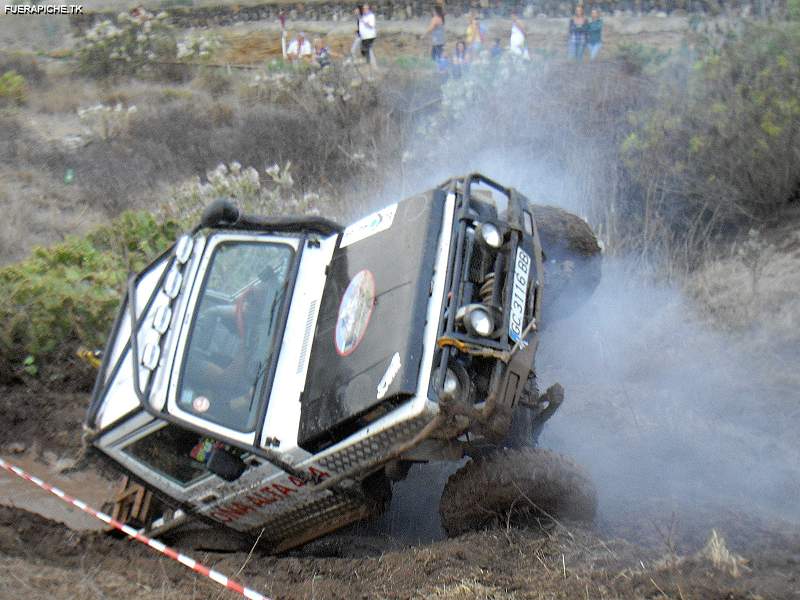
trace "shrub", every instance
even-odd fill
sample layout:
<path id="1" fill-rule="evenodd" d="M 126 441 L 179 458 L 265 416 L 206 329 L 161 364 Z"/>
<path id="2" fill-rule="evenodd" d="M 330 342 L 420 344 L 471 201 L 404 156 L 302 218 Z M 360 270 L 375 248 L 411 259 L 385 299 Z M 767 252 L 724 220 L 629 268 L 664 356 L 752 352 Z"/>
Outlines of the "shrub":
<path id="1" fill-rule="evenodd" d="M 115 22 L 104 20 L 99 22 L 89 29 L 79 41 L 78 53 L 79 69 L 84 75 L 100 78 L 116 75 L 140 75 L 147 72 L 164 76 L 165 70 L 159 63 L 175 60 L 177 50 L 172 27 L 166 23 L 166 13 L 160 13 L 156 16 L 142 9 L 138 9 L 134 14 L 120 13 Z"/>
<path id="2" fill-rule="evenodd" d="M 0 293 L 4 299 L 0 315 L 0 383 L 25 373 L 32 377 L 32 366 L 37 366 L 41 376 L 60 379 L 68 375 L 74 353 L 79 346 L 91 348 L 103 347 L 115 315 L 129 273 L 139 271 L 171 244 L 180 232 L 196 224 L 203 209 L 213 200 L 222 196 L 232 198 L 243 210 L 267 215 L 315 213 L 320 201 L 318 194 L 295 193 L 289 165 L 274 165 L 261 174 L 253 168 L 244 168 L 237 162 L 221 164 L 207 174 L 207 184 L 198 180 L 175 187 L 156 214 L 127 211 L 110 223 L 83 237 L 70 236 L 63 243 L 47 248 L 36 248 L 26 260 L 0 269 Z"/>
<path id="3" fill-rule="evenodd" d="M 185 35 L 177 43 L 177 58 L 180 60 L 199 61 L 211 59 L 214 53 L 223 45 L 220 36 L 210 33 L 191 32 Z"/>
<path id="4" fill-rule="evenodd" d="M 36 57 L 17 52 L 11 53 L 0 53 L 0 73 L 4 73 L 8 71 L 13 71 L 22 76 L 29 85 L 37 86 L 43 84 L 46 78 L 46 72 L 40 67 Z"/>
<path id="5" fill-rule="evenodd" d="M 188 225 L 192 225 L 198 221 L 203 209 L 214 200 L 221 197 L 231 198 L 243 211 L 264 215 L 291 215 L 318 214 L 319 194 L 312 193 L 296 194 L 293 189 L 294 181 L 291 172 L 291 162 L 281 166 L 275 164 L 265 170 L 264 177 L 253 167 L 243 168 L 239 162 L 234 161 L 229 164 L 221 163 L 214 169 L 206 174 L 207 183 L 202 183 L 199 179 L 176 187 L 170 195 L 169 200 L 160 207 L 159 212 L 167 219 L 181 219 Z"/>
<path id="6" fill-rule="evenodd" d="M 120 135 L 127 130 L 131 116 L 136 112 L 136 106 L 123 107 L 121 103 L 117 103 L 114 107 L 103 104 L 98 104 L 88 108 L 78 110 L 79 119 L 90 129 L 95 137 L 104 140 L 109 140 Z"/>
<path id="7" fill-rule="evenodd" d="M 232 86 L 232 82 L 230 77 L 218 69 L 203 67 L 202 70 L 195 80 L 196 85 L 201 89 L 209 93 L 212 98 L 218 98 L 231 91 Z"/>
<path id="8" fill-rule="evenodd" d="M 711 231 L 710 222 L 763 219 L 788 202 L 800 185 L 800 171 L 795 157 L 800 153 L 800 53 L 800 31 L 794 26 L 750 24 L 741 34 L 724 41 L 719 47 L 707 46 L 698 48 L 699 57 L 681 83 L 665 78 L 657 105 L 633 116 L 635 127 L 623 144 L 624 154 L 631 173 L 641 186 L 650 188 L 660 197 L 656 210 L 673 213 L 676 207 L 686 212 L 702 229 Z"/>
<path id="9" fill-rule="evenodd" d="M 6 71 L 0 78 L 0 106 L 4 106 L 12 105 L 16 106 L 25 104 L 27 100 L 28 90 L 25 79 L 14 71 Z"/>
<path id="10" fill-rule="evenodd" d="M 62 243 L 49 248 L 36 248 L 27 260 L 0 269 L 0 292 L 5 301 L 0 306 L 0 363 L 5 380 L 21 373 L 26 361 L 38 365 L 43 374 L 53 377 L 63 377 L 78 346 L 101 347 L 115 315 L 128 272 L 140 269 L 174 240 L 180 228 L 175 221 L 158 221 L 150 214 L 129 212 L 85 237 L 69 237 Z"/>

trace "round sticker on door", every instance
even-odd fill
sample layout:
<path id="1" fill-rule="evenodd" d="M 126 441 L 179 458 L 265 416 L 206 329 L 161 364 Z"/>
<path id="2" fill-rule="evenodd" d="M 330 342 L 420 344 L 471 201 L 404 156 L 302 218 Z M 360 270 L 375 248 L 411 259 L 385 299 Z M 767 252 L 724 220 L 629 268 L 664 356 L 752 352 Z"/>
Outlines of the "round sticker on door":
<path id="1" fill-rule="evenodd" d="M 335 331 L 335 344 L 337 353 L 342 356 L 347 356 L 355 350 L 362 340 L 367 328 L 373 308 L 375 299 L 375 285 L 374 278 L 371 272 L 367 270 L 362 270 L 353 277 L 344 293 L 340 304 Z"/>
<path id="2" fill-rule="evenodd" d="M 202 413 L 206 412 L 210 407 L 210 402 L 208 398 L 204 396 L 196 396 L 192 402 L 192 406 L 195 411 Z"/>

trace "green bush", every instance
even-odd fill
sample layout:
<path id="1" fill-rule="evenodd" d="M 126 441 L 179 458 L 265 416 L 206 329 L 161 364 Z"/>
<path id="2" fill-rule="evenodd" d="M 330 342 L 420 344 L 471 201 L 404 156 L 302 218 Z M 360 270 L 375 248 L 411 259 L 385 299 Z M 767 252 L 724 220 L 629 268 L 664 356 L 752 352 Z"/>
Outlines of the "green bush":
<path id="1" fill-rule="evenodd" d="M 9 105 L 23 105 L 27 100 L 28 88 L 24 78 L 12 70 L 4 73 L 0 78 L 0 106 Z"/>
<path id="2" fill-rule="evenodd" d="M 30 374 L 36 364 L 42 374 L 58 378 L 66 376 L 76 350 L 81 345 L 91 348 L 102 347 L 114 318 L 129 272 L 139 270 L 173 241 L 181 229 L 175 221 L 158 222 L 152 215 L 141 212 L 127 212 L 109 224 L 84 237 L 69 237 L 62 243 L 49 248 L 36 248 L 27 260 L 0 269 L 0 292 L 4 300 L 0 308 L 0 370 L 6 380 L 24 372 Z"/>
<path id="3" fill-rule="evenodd" d="M 800 31 L 796 25 L 768 25 L 752 24 L 718 44 L 709 42 L 698 47 L 696 61 L 678 77 L 665 77 L 654 107 L 631 116 L 634 128 L 622 145 L 628 170 L 642 186 L 651 189 L 667 211 L 674 211 L 676 206 L 684 206 L 701 227 L 706 228 L 710 220 L 757 219 L 768 217 L 779 207 L 787 203 L 796 191 L 800 177 L 796 158 L 800 153 Z"/>
<path id="4" fill-rule="evenodd" d="M 134 75 L 151 74 L 159 76 L 172 75 L 177 52 L 173 29 L 166 21 L 166 13 L 154 15 L 140 8 L 136 14 L 121 13 L 114 22 L 107 20 L 100 21 L 87 31 L 79 41 L 78 52 L 79 72 L 91 77 L 100 78 L 117 75 Z"/>

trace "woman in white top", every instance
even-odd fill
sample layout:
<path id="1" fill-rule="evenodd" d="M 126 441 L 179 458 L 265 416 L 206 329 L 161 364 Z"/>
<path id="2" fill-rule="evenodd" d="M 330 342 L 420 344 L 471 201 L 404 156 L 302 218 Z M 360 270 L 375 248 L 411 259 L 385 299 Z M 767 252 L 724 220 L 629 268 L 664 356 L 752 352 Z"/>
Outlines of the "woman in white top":
<path id="1" fill-rule="evenodd" d="M 376 36 L 376 21 L 375 16 L 370 9 L 370 5 L 365 3 L 362 8 L 361 14 L 359 18 L 359 35 L 361 42 L 361 52 L 368 63 L 375 64 L 374 54 L 372 50 L 372 46 Z"/>
<path id="2" fill-rule="evenodd" d="M 524 27 L 518 17 L 516 11 L 512 11 L 511 16 L 512 21 L 510 38 L 509 43 L 509 52 L 514 55 L 520 56 L 526 59 L 530 57 L 527 49 L 526 34 Z"/>

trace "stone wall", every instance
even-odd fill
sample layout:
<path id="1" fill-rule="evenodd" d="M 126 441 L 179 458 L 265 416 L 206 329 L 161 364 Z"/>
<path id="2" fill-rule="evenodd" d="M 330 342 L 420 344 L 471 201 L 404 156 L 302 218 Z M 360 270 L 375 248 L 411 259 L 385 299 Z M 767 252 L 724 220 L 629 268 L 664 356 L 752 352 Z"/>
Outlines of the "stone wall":
<path id="1" fill-rule="evenodd" d="M 251 21 L 276 21 L 282 11 L 289 21 L 339 21 L 353 18 L 356 2 L 323 1 L 310 3 L 280 4 L 275 2 L 246 6 L 236 5 L 166 8 L 171 23 L 180 28 L 222 26 Z M 721 14 L 736 16 L 758 15 L 763 11 L 771 15 L 782 12 L 786 0 L 582 0 L 588 8 L 596 6 L 606 14 L 666 14 L 703 13 L 715 16 Z M 567 0 L 446 0 L 447 14 L 457 17 L 474 10 L 485 17 L 507 17 L 514 8 L 527 18 L 544 17 L 568 17 L 572 12 L 575 2 Z M 410 20 L 430 15 L 433 2 L 429 0 L 374 0 L 371 4 L 378 20 Z M 99 20 L 116 17 L 114 13 L 92 12 L 71 17 L 71 25 L 80 32 Z"/>

